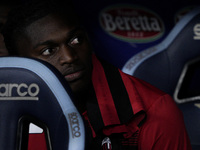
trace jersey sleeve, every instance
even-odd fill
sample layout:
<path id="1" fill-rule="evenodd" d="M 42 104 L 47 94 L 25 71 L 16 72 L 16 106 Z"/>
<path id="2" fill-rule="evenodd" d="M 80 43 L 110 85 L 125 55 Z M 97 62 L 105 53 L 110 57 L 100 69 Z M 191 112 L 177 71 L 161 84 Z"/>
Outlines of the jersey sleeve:
<path id="1" fill-rule="evenodd" d="M 139 136 L 138 146 L 139 150 L 192 150 L 189 138 L 186 130 L 182 113 L 178 108 L 176 104 L 172 98 L 168 95 L 167 94 L 163 96 L 162 96 L 156 100 L 155 101 L 147 111 L 147 116 L 146 121 L 141 128 Z"/>

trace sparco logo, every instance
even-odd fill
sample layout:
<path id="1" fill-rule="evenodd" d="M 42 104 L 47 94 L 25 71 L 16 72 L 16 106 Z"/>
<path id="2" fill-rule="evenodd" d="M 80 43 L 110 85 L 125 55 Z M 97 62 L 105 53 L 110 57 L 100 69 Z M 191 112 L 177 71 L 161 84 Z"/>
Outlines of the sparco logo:
<path id="1" fill-rule="evenodd" d="M 79 115 L 75 112 L 68 114 L 70 120 L 70 124 L 72 132 L 72 137 L 74 138 L 82 136 L 81 135 L 79 123 L 78 116 Z"/>
<path id="2" fill-rule="evenodd" d="M 38 85 L 34 83 L 33 83 L 29 85 L 28 85 L 24 83 L 18 84 L 14 83 L 10 83 L 4 84 L 5 83 L 1 84 L 0 85 L 0 100 L 38 100 L 38 97 L 37 96 L 40 90 Z"/>
<path id="3" fill-rule="evenodd" d="M 156 14 L 149 10 L 142 7 L 139 7 L 127 5 L 115 5 L 104 9 L 100 14 L 100 23 L 103 29 L 110 35 L 120 39 L 123 40 L 131 42 L 139 43 L 148 42 L 156 40 L 162 36 L 164 32 L 164 27 L 163 23 L 159 17 Z"/>
<path id="4" fill-rule="evenodd" d="M 199 23 L 195 25 L 193 29 L 194 33 L 194 40 L 200 40 L 200 23 Z"/>

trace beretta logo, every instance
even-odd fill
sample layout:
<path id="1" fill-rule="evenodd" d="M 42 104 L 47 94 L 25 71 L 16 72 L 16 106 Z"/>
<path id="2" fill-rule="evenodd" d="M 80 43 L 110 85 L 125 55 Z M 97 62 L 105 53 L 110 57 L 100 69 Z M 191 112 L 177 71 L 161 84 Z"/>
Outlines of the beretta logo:
<path id="1" fill-rule="evenodd" d="M 109 34 L 112 36 L 121 40 L 129 42 L 142 43 L 154 41 L 161 37 L 163 35 L 164 31 L 164 25 L 161 19 L 154 12 L 150 10 L 140 6 L 130 5 L 114 5 L 106 8 L 101 11 L 99 18 L 100 24 L 103 29 Z"/>

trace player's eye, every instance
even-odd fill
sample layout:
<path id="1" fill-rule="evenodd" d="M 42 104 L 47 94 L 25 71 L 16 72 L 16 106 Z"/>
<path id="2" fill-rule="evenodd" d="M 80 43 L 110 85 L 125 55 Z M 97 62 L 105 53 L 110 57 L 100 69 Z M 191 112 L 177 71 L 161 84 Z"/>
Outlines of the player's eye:
<path id="1" fill-rule="evenodd" d="M 54 49 L 50 48 L 48 48 L 42 51 L 42 55 L 47 56 L 47 55 L 51 55 L 54 51 Z"/>

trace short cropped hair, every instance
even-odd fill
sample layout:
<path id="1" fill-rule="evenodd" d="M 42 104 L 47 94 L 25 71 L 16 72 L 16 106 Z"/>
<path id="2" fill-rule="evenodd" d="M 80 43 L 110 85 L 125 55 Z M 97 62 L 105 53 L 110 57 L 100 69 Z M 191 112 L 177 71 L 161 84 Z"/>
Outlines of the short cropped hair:
<path id="1" fill-rule="evenodd" d="M 64 0 L 29 0 L 17 6 L 11 10 L 8 16 L 7 21 L 3 28 L 2 33 L 4 37 L 4 41 L 10 55 L 18 55 L 17 41 L 20 40 L 20 35 L 21 37 L 25 33 L 25 29 L 32 23 L 48 15 L 49 14 L 55 14 L 64 13 L 69 9 L 73 12 L 75 8 L 73 6 L 72 2 L 68 0 L 62 1 Z"/>

